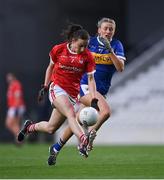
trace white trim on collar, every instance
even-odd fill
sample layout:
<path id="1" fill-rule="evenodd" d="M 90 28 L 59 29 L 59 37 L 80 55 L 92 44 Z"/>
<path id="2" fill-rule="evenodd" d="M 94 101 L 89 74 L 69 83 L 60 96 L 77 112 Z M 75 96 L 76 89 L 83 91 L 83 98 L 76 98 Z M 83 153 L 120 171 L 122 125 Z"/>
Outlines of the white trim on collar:
<path id="1" fill-rule="evenodd" d="M 76 53 L 72 51 L 71 50 L 69 47 L 69 43 L 67 43 L 67 48 L 71 54 L 79 54 L 77 53 Z"/>

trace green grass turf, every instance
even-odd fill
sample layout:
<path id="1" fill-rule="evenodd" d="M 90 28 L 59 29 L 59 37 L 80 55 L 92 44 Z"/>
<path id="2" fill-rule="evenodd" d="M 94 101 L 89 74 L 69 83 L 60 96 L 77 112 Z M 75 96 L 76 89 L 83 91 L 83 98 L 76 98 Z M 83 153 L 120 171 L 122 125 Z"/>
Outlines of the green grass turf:
<path id="1" fill-rule="evenodd" d="M 156 179 L 159 178 L 164 178 L 164 146 L 96 146 L 90 154 L 89 158 L 86 159 L 80 156 L 77 151 L 75 146 L 67 146 L 63 148 L 58 157 L 56 166 L 49 167 L 46 162 L 48 155 L 48 144 L 28 144 L 24 145 L 20 148 L 15 147 L 14 145 L 0 144 L 0 179 L 5 178 L 46 178 L 44 179 L 51 178 L 56 179 L 63 178 L 61 179 L 86 178 L 86 179 L 93 178 L 111 178 L 132 179 L 143 178 L 147 179 L 152 178 Z"/>

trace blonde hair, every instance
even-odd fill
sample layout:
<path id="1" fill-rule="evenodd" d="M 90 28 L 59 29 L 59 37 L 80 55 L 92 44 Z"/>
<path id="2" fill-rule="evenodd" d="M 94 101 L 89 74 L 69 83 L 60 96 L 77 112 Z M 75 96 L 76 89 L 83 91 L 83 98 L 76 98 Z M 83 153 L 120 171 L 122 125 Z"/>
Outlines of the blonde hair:
<path id="1" fill-rule="evenodd" d="M 116 26 L 116 24 L 114 20 L 109 18 L 104 17 L 98 21 L 97 26 L 98 28 L 101 27 L 102 23 L 106 22 L 114 24 L 115 28 Z"/>

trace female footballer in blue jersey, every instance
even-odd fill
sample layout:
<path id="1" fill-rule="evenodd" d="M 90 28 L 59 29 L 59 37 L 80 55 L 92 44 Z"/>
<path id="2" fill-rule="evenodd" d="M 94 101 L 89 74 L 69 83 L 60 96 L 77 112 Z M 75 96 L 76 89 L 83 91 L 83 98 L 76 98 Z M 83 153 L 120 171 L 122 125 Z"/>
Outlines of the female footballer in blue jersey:
<path id="1" fill-rule="evenodd" d="M 93 146 L 93 142 L 96 136 L 96 133 L 103 123 L 110 117 L 111 113 L 110 108 L 105 99 L 105 97 L 111 85 L 111 80 L 113 76 L 116 71 L 121 72 L 124 70 L 124 63 L 125 59 L 124 51 L 122 43 L 118 40 L 113 38 L 115 33 L 116 25 L 114 20 L 109 18 L 102 18 L 98 23 L 98 35 L 90 38 L 89 49 L 93 54 L 96 65 L 96 70 L 95 75 L 94 73 L 97 89 L 96 97 L 98 100 L 98 106 L 96 106 L 96 103 L 91 105 L 97 109 L 99 113 L 99 118 L 97 122 L 94 126 L 90 127 L 88 136 L 89 138 L 88 151 L 92 150 Z M 58 142 L 50 147 L 50 155 L 48 159 L 48 165 L 52 165 L 56 164 L 56 158 L 59 152 L 63 146 L 69 139 L 73 134 L 70 128 L 67 126 L 63 133 Z M 88 90 L 88 79 L 86 73 L 81 80 L 80 95 L 80 102 L 83 104 L 81 105 L 90 106 L 91 96 Z"/>

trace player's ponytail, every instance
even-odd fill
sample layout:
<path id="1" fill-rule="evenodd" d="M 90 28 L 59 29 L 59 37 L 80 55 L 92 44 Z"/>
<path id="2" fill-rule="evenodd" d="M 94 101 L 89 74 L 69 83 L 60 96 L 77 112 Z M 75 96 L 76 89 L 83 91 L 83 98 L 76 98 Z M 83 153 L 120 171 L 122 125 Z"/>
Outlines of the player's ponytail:
<path id="1" fill-rule="evenodd" d="M 69 24 L 66 30 L 65 29 L 63 34 L 66 36 L 67 41 L 69 41 L 69 42 L 73 40 L 71 39 L 80 39 L 87 40 L 89 39 L 89 35 L 87 31 L 84 29 L 83 28 L 81 25 L 77 24 L 71 24 L 73 23 Z"/>

